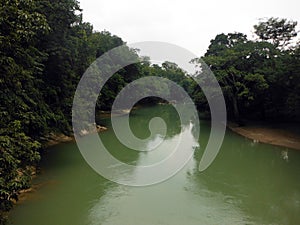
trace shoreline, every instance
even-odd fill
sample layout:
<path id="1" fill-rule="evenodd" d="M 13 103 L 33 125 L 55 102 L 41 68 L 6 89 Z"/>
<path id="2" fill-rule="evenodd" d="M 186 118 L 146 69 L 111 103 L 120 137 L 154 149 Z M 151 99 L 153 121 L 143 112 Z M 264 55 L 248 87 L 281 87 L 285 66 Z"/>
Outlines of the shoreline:
<path id="1" fill-rule="evenodd" d="M 40 172 L 37 172 L 39 167 L 39 165 L 35 165 L 34 168 L 35 173 L 32 175 L 30 187 L 27 189 L 21 190 L 18 195 L 18 201 L 13 201 L 14 205 L 14 206 L 22 204 L 25 201 L 29 199 L 33 198 L 34 194 L 42 187 L 46 184 L 44 183 L 33 183 L 33 181 L 36 177 L 40 175 Z M 46 151 L 44 150 L 47 149 L 59 144 L 71 142 L 75 140 L 76 139 L 72 136 L 68 136 L 62 133 L 52 133 L 47 137 L 46 137 L 43 144 L 42 151 Z M 43 152 L 40 153 L 43 154 Z"/>
<path id="2" fill-rule="evenodd" d="M 75 137 L 72 135 L 68 136 L 62 133 L 50 133 L 45 139 L 43 144 L 42 151 L 44 151 L 47 149 L 60 144 L 71 142 L 75 141 Z M 32 182 L 29 188 L 27 189 L 21 190 L 18 196 L 18 201 L 13 201 L 14 205 L 18 205 L 27 200 L 31 198 L 34 193 L 39 189 L 45 185 L 45 183 L 40 183 L 34 184 Z M 34 167 L 34 171 L 35 171 L 31 179 L 31 183 L 37 176 L 39 176 L 39 172 L 37 172 L 39 166 L 38 165 Z M 97 125 L 97 133 L 103 132 L 107 130 L 107 128 L 102 126 Z"/>
<path id="3" fill-rule="evenodd" d="M 238 126 L 236 123 L 228 121 L 227 126 L 230 130 L 242 136 L 252 140 L 255 142 L 259 142 L 269 144 L 276 146 L 285 147 L 290 149 L 299 150 L 300 152 L 300 131 L 296 124 L 280 123 L 275 124 L 259 122 L 249 122 L 244 126 Z"/>
<path id="4" fill-rule="evenodd" d="M 43 145 L 43 149 L 46 149 L 53 146 L 63 143 L 71 142 L 71 141 L 75 140 L 73 136 L 68 136 L 62 133 L 59 133 L 55 134 L 53 133 L 48 136 L 44 144 Z"/>

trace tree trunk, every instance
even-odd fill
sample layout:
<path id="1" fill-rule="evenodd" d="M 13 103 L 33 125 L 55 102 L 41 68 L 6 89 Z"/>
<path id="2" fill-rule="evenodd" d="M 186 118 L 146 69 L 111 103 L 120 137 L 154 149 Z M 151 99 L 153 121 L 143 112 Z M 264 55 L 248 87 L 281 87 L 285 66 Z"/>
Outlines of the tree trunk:
<path id="1" fill-rule="evenodd" d="M 264 122 L 266 120 L 266 116 L 264 104 L 261 104 L 261 118 Z"/>
<path id="2" fill-rule="evenodd" d="M 243 124 L 242 120 L 241 122 L 240 114 L 238 106 L 238 101 L 236 97 L 232 97 L 233 108 L 234 118 L 235 122 L 237 122 L 239 126 L 242 126 Z"/>

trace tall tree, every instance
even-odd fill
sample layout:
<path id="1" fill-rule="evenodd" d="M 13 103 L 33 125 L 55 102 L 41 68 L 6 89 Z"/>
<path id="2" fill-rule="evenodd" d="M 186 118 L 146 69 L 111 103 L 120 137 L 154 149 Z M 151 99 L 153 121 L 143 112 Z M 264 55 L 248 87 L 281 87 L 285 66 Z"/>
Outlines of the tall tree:
<path id="1" fill-rule="evenodd" d="M 263 90 L 269 88 L 263 75 L 253 68 L 252 69 L 253 62 L 258 60 L 257 56 L 261 54 L 255 54 L 259 49 L 263 50 L 253 42 L 247 40 L 245 35 L 241 33 L 231 33 L 227 35 L 223 34 L 217 35 L 215 39 L 212 40 L 208 50 L 204 57 L 199 60 L 195 59 L 193 62 L 201 64 L 202 59 L 214 73 L 222 88 L 226 99 L 229 112 L 234 117 L 237 122 L 241 122 L 240 113 L 242 108 L 251 104 L 256 100 Z M 204 67 L 204 64 L 199 66 Z"/>
<path id="2" fill-rule="evenodd" d="M 79 79 L 78 74 L 76 74 L 77 66 L 78 49 L 81 47 L 80 38 L 84 39 L 84 33 L 78 32 L 78 27 L 81 23 L 81 18 L 79 5 L 76 0 L 46 0 L 38 2 L 38 11 L 46 16 L 47 21 L 50 27 L 50 30 L 47 35 L 40 36 L 39 49 L 47 55 L 47 60 L 44 62 L 45 68 L 41 77 L 45 84 L 43 91 L 43 93 L 46 103 L 49 105 L 56 116 L 53 120 L 49 121 L 49 125 L 52 127 L 56 127 L 67 132 L 71 130 L 69 126 L 71 119 L 71 108 L 75 85 Z"/>
<path id="3" fill-rule="evenodd" d="M 30 179 L 29 166 L 39 159 L 39 154 L 37 150 L 41 146 L 34 138 L 44 135 L 49 109 L 43 102 L 43 98 L 39 91 L 42 81 L 36 76 L 43 71 L 43 61 L 45 56 L 37 47 L 37 38 L 41 35 L 45 34 L 49 29 L 45 16 L 37 11 L 37 6 L 36 1 L 26 0 L 8 0 L 0 1 L 0 110 L 0 198 L 0 224 L 2 224 L 5 218 L 3 213 L 9 210 L 12 206 L 12 200 L 17 200 L 17 193 L 22 189 L 26 188 Z"/>
<path id="4" fill-rule="evenodd" d="M 254 25 L 255 33 L 261 40 L 270 42 L 280 49 L 287 47 L 290 43 L 293 38 L 297 36 L 297 33 L 295 29 L 297 25 L 297 22 L 293 21 L 289 21 L 286 19 L 274 18 L 272 17 L 268 19 L 260 21 L 258 25 Z"/>

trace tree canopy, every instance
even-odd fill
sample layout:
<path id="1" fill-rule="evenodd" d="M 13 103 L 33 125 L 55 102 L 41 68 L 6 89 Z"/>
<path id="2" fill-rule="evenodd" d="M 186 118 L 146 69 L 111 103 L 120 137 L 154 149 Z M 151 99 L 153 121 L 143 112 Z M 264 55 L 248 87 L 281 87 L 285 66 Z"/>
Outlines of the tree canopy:
<path id="1" fill-rule="evenodd" d="M 297 22 L 293 21 L 288 21 L 287 19 L 279 18 L 273 18 L 273 17 L 266 20 L 263 20 L 258 23 L 260 24 L 254 25 L 255 33 L 259 38 L 260 40 L 264 41 L 268 41 L 272 43 L 275 47 L 283 48 L 289 45 L 291 40 L 295 37 L 297 36 L 296 28 L 297 24 Z"/>
<path id="2" fill-rule="evenodd" d="M 258 36 L 258 40 L 248 40 L 245 34 L 239 33 L 219 34 L 212 41 L 205 55 L 201 58 L 209 67 L 213 71 L 221 86 L 227 103 L 228 112 L 230 117 L 234 118 L 237 122 L 242 123 L 241 118 L 272 119 L 284 118 L 287 120 L 297 120 L 300 114 L 299 93 L 299 68 L 300 64 L 299 57 L 299 43 L 289 46 L 298 33 L 295 30 L 296 22 L 286 20 L 286 19 L 271 18 L 254 26 L 255 32 Z M 201 65 L 200 60 L 192 60 L 197 63 Z M 202 104 L 206 100 L 202 97 Z"/>
<path id="3" fill-rule="evenodd" d="M 111 49 L 124 44 L 123 40 L 107 31 L 94 31 L 92 24 L 82 21 L 82 16 L 78 1 L 74 0 L 1 0 L 0 6 L 0 151 L 0 225 L 6 221 L 6 212 L 11 209 L 21 190 L 29 187 L 33 168 L 39 160 L 45 139 L 52 133 L 58 132 L 71 135 L 71 109 L 74 95 L 78 82 L 87 68 L 95 59 Z M 222 88 L 227 104 L 229 116 L 241 123 L 242 118 L 267 119 L 274 119 L 283 118 L 293 120 L 300 118 L 300 42 L 291 47 L 289 47 L 297 33 L 295 29 L 297 23 L 285 19 L 271 18 L 254 26 L 258 41 L 248 40 L 246 35 L 241 33 L 218 34 L 211 42 L 205 55 L 192 61 L 201 66 L 202 59 L 214 73 Z M 117 72 L 106 84 L 99 96 L 97 103 L 97 110 L 110 110 L 115 97 L 125 85 L 141 77 L 156 76 L 167 78 L 182 86 L 193 99 L 199 110 L 209 110 L 206 99 L 201 89 L 186 72 L 173 62 L 165 62 L 160 65 L 150 63 L 146 57 L 139 63 L 130 65 Z M 172 93 L 171 88 L 155 83 L 157 90 Z M 145 99 L 143 103 L 156 103 L 162 99 Z M 135 51 L 128 48 L 128 53 L 137 55 Z"/>

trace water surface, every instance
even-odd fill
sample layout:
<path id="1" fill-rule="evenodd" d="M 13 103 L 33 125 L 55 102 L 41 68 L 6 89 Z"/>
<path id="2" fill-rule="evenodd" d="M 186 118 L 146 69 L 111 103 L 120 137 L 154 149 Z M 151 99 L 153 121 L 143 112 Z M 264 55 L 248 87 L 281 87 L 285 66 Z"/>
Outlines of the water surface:
<path id="1" fill-rule="evenodd" d="M 199 142 L 199 147 L 195 149 L 194 156 L 180 172 L 170 179 L 162 183 L 146 187 L 130 187 L 119 185 L 105 179 L 94 172 L 83 159 L 75 143 L 60 144 L 48 150 L 41 163 L 41 174 L 34 182 L 38 184 L 43 184 L 36 193 L 13 210 L 10 217 L 13 225 L 154 225 L 164 225 L 235 224 L 300 224 L 300 152 L 265 144 L 255 143 L 227 130 L 225 139 L 220 152 L 213 164 L 205 171 L 201 173 L 197 169 L 209 135 L 210 129 L 208 121 L 201 121 L 201 128 Z M 168 125 L 167 140 L 170 146 L 177 140 L 178 136 L 189 124 L 180 124 L 177 114 L 171 106 L 156 106 L 137 110 L 132 113 L 130 122 L 133 132 L 138 136 L 144 138 L 149 135 L 148 122 L 154 116 L 162 116 Z M 164 151 L 139 152 L 128 149 L 118 142 L 111 129 L 109 119 L 105 119 L 100 122 L 108 126 L 109 130 L 100 134 L 102 140 L 116 158 L 133 165 L 146 165 L 160 160 L 167 156 L 172 149 L 166 146 Z M 139 176 L 136 171 L 132 171 L 132 175 Z M 185 146 L 193 146 L 189 141 Z M 189 135 L 194 136 L 192 130 Z"/>

